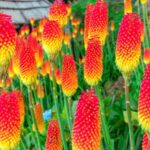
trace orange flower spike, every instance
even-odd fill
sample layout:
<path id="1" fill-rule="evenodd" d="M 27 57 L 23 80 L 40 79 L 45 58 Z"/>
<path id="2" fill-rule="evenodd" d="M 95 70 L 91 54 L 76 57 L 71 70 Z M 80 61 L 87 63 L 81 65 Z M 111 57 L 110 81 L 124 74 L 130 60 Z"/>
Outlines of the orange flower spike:
<path id="1" fill-rule="evenodd" d="M 131 13 L 126 15 L 125 15 L 121 23 L 120 28 L 118 34 L 117 42 L 116 47 L 116 62 L 117 66 L 121 72 L 125 75 L 127 75 L 131 74 L 138 65 L 139 64 L 139 60 L 141 53 L 141 37 L 142 31 L 141 33 L 142 25 L 142 21 L 140 20 L 140 16 L 136 13 Z"/>
<path id="2" fill-rule="evenodd" d="M 71 13 L 71 8 L 70 4 L 66 4 L 66 7 L 68 14 L 69 17 Z"/>
<path id="3" fill-rule="evenodd" d="M 36 87 L 37 91 L 37 96 L 39 99 L 43 99 L 44 97 L 44 88 L 42 84 L 38 83 Z"/>
<path id="4" fill-rule="evenodd" d="M 86 52 L 84 68 L 84 78 L 88 84 L 92 86 L 97 85 L 100 80 L 101 80 L 103 72 L 103 68 L 102 55 L 102 51 L 99 40 L 94 39 L 90 39 L 88 43 L 88 47 Z"/>
<path id="5" fill-rule="evenodd" d="M 80 20 L 78 19 L 73 19 L 72 22 L 73 27 L 74 26 L 78 26 L 80 24 Z"/>
<path id="6" fill-rule="evenodd" d="M 22 26 L 21 29 L 21 35 L 23 36 L 28 35 L 30 31 L 29 26 L 25 25 L 26 26 Z"/>
<path id="7" fill-rule="evenodd" d="M 68 6 L 62 1 L 64 0 L 55 0 L 51 6 L 50 5 L 49 12 L 49 19 L 55 21 L 57 21 L 61 27 L 64 27 L 68 22 L 68 15 L 69 17 Z"/>
<path id="8" fill-rule="evenodd" d="M 41 34 L 43 31 L 45 23 L 49 20 L 45 17 L 41 19 L 39 25 L 38 30 Z"/>
<path id="9" fill-rule="evenodd" d="M 6 83 L 6 87 L 9 88 L 11 86 L 12 82 L 10 78 L 8 77 L 7 76 Z"/>
<path id="10" fill-rule="evenodd" d="M 84 40 L 85 50 L 87 47 L 88 41 L 88 37 L 89 31 L 90 21 L 93 9 L 94 9 L 94 5 L 90 4 L 87 4 L 85 15 L 84 24 L 85 22 L 84 33 Z"/>
<path id="11" fill-rule="evenodd" d="M 37 125 L 39 133 L 43 134 L 41 133 L 43 133 L 45 129 L 43 117 L 43 111 L 40 103 L 38 103 L 35 105 L 34 112 L 34 113 Z"/>
<path id="12" fill-rule="evenodd" d="M 63 59 L 62 70 L 62 89 L 64 94 L 69 97 L 70 96 L 74 95 L 77 89 L 78 85 L 78 80 L 76 67 L 74 59 L 72 55 L 65 55 Z"/>
<path id="13" fill-rule="evenodd" d="M 72 38 L 74 38 L 75 39 L 77 35 L 74 31 L 72 34 Z"/>
<path id="14" fill-rule="evenodd" d="M 149 93 L 150 89 L 150 64 L 148 64 L 145 70 L 144 77 L 141 83 L 140 90 L 139 98 L 138 103 L 138 117 L 139 123 L 144 130 L 148 132 L 150 132 L 150 118 L 149 120 L 150 116 L 150 91 Z"/>
<path id="15" fill-rule="evenodd" d="M 31 34 L 33 37 L 37 37 L 38 35 L 37 28 L 33 28 Z"/>
<path id="16" fill-rule="evenodd" d="M 47 62 L 49 61 L 45 61 L 42 66 L 41 68 L 41 72 L 40 72 L 42 76 L 47 76 L 45 75 L 49 73 L 49 72 L 47 68 Z"/>
<path id="17" fill-rule="evenodd" d="M 73 14 L 70 14 L 70 20 L 73 20 L 74 17 Z"/>
<path id="18" fill-rule="evenodd" d="M 17 97 L 19 109 L 20 121 L 21 126 L 22 125 L 24 121 L 25 113 L 25 107 L 24 98 L 21 92 L 22 91 L 17 90 L 13 90 L 12 93 L 15 94 L 16 98 Z"/>
<path id="19" fill-rule="evenodd" d="M 149 134 L 145 133 L 144 134 L 142 142 L 142 150 L 149 150 L 149 144 L 148 135 Z"/>
<path id="20" fill-rule="evenodd" d="M 55 71 L 55 75 L 57 84 L 60 85 L 61 85 L 62 81 L 62 77 L 61 74 L 60 69 L 57 68 Z"/>
<path id="21" fill-rule="evenodd" d="M 45 147 L 45 150 L 61 150 L 63 149 L 62 146 L 61 138 L 60 129 L 58 122 L 59 121 L 52 119 L 54 120 L 51 120 L 48 127 L 47 136 Z"/>
<path id="22" fill-rule="evenodd" d="M 4 91 L 4 93 L 0 95 L 0 149 L 4 149 L 2 150 L 9 149 L 13 149 L 19 144 L 20 138 L 20 129 L 21 127 L 20 122 L 19 109 L 18 105 L 17 98 L 14 94 L 10 93 L 5 93 Z"/>
<path id="23" fill-rule="evenodd" d="M 67 33 L 65 33 L 64 38 L 64 43 L 65 45 L 70 46 L 70 42 L 71 38 L 69 34 Z"/>
<path id="24" fill-rule="evenodd" d="M 35 54 L 35 58 L 38 69 L 39 68 L 42 66 L 44 57 L 43 53 L 43 49 L 42 49 L 41 45 L 39 45 L 36 53 Z"/>
<path id="25" fill-rule="evenodd" d="M 150 48 L 148 48 L 144 49 L 144 51 L 143 60 L 145 64 L 149 64 L 150 62 Z"/>
<path id="26" fill-rule="evenodd" d="M 32 18 L 30 18 L 30 23 L 33 27 L 35 23 L 35 20 L 32 16 Z"/>
<path id="27" fill-rule="evenodd" d="M 61 49 L 63 37 L 63 33 L 59 25 L 56 21 L 47 21 L 44 27 L 44 29 L 42 35 L 42 44 L 44 49 L 50 58 L 53 58 L 51 59 L 55 58 L 58 53 Z"/>
<path id="28" fill-rule="evenodd" d="M 8 70 L 8 75 L 10 78 L 14 78 L 15 74 L 13 69 L 13 65 L 11 60 Z"/>
<path id="29" fill-rule="evenodd" d="M 16 45 L 16 33 L 15 28 L 11 21 L 11 16 L 9 16 L 5 14 L 0 13 L 0 68 L 6 68 L 9 64 L 14 54 Z"/>
<path id="30" fill-rule="evenodd" d="M 124 0 L 124 14 L 126 15 L 128 13 L 132 13 L 132 0 Z"/>
<path id="31" fill-rule="evenodd" d="M 83 35 L 84 33 L 84 31 L 81 27 L 80 32 L 80 34 Z"/>
<path id="32" fill-rule="evenodd" d="M 50 61 L 45 61 L 46 65 L 46 70 L 47 74 L 50 74 L 51 70 L 51 68 Z"/>
<path id="33" fill-rule="evenodd" d="M 110 30 L 113 31 L 115 30 L 115 25 L 114 21 L 111 21 Z"/>
<path id="34" fill-rule="evenodd" d="M 108 7 L 107 2 L 101 1 L 97 1 L 94 8 L 93 9 L 91 16 L 90 22 L 89 24 L 89 28 L 88 39 L 94 38 L 98 38 L 100 41 L 101 45 L 104 45 L 105 44 L 105 40 L 108 33 Z"/>
<path id="35" fill-rule="evenodd" d="M 19 78 L 20 74 L 20 63 L 19 60 L 20 62 L 19 58 L 20 60 L 20 55 L 21 51 L 25 44 L 25 40 L 22 38 L 17 38 L 16 41 L 16 47 L 13 59 L 12 58 L 13 69 L 15 73 Z"/>
<path id="36" fill-rule="evenodd" d="M 31 49 L 30 48 L 28 44 L 26 43 L 25 47 L 22 50 L 20 54 L 20 78 L 24 84 L 28 86 L 35 83 L 36 82 L 37 74 L 37 70 L 36 63 L 33 50 Z"/>
<path id="37" fill-rule="evenodd" d="M 0 78 L 0 87 L 1 89 L 4 85 L 3 86 L 3 82 Z"/>
<path id="38" fill-rule="evenodd" d="M 77 105 L 77 109 L 76 110 L 74 123 L 72 131 L 72 149 L 75 150 L 96 150 L 100 149 L 100 145 L 101 135 L 100 131 L 101 125 L 99 109 L 99 105 L 98 98 L 93 90 L 89 90 L 91 91 L 83 92 L 81 94 Z"/>
<path id="39" fill-rule="evenodd" d="M 73 31 L 76 35 L 78 32 L 78 26 L 75 26 L 74 30 Z"/>

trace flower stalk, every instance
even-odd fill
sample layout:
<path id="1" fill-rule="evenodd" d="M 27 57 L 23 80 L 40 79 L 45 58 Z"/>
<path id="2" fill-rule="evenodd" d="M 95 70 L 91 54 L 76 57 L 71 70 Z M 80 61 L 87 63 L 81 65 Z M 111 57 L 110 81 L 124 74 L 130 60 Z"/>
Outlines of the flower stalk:
<path id="1" fill-rule="evenodd" d="M 133 129 L 131 119 L 130 103 L 129 96 L 129 76 L 124 76 L 125 86 L 125 92 L 126 106 L 127 119 L 128 123 L 129 130 L 130 142 L 130 146 L 131 150 L 135 150 L 135 144 L 134 140 Z"/>

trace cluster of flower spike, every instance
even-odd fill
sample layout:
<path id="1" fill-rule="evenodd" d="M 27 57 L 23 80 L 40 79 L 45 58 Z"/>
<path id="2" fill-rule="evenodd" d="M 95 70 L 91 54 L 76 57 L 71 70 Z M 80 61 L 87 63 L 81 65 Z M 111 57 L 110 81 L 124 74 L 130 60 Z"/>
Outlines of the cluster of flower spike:
<path id="1" fill-rule="evenodd" d="M 78 86 L 78 82 L 77 73 L 76 67 L 74 59 L 72 55 L 65 55 L 63 59 L 62 70 L 62 89 L 65 95 L 68 96 L 73 96 L 71 95 L 75 94 L 76 90 Z"/>
<path id="2" fill-rule="evenodd" d="M 64 3 L 63 0 L 55 0 L 51 7 L 50 6 L 49 13 L 49 19 L 55 21 L 57 21 L 61 27 L 63 27 L 67 24 L 68 20 L 68 17 L 71 11 L 71 10 L 70 6 Z"/>
<path id="3" fill-rule="evenodd" d="M 8 66 L 14 53 L 16 44 L 16 33 L 15 28 L 11 21 L 11 17 L 5 14 L 0 13 L 0 77 L 2 73 L 3 74 Z"/>
<path id="4" fill-rule="evenodd" d="M 89 90 L 91 91 L 84 92 L 81 94 L 78 102 L 76 111 L 74 123 L 72 131 L 72 149 L 75 150 L 98 150 L 100 147 L 100 141 L 101 137 L 100 128 L 101 124 L 100 119 L 100 114 L 98 98 L 93 90 Z"/>
<path id="5" fill-rule="evenodd" d="M 84 68 L 84 78 L 88 84 L 92 86 L 97 85 L 100 80 L 101 80 L 103 71 L 102 55 L 102 45 L 104 45 L 108 30 L 108 7 L 106 2 L 100 0 L 98 1 L 97 1 L 95 5 L 93 4 L 88 4 L 87 6 L 85 18 L 84 40 L 85 48 L 86 48 L 86 52 Z"/>
<path id="6" fill-rule="evenodd" d="M 131 13 L 132 11 L 132 0 L 124 0 L 124 12 L 125 16 L 127 13 Z"/>
<path id="7" fill-rule="evenodd" d="M 20 92 L 18 91 L 13 91 L 11 92 L 5 92 L 0 95 L 0 149 L 13 149 L 16 147 L 20 140 L 21 123 L 22 125 L 24 118 L 24 103 L 23 98 Z"/>
<path id="8" fill-rule="evenodd" d="M 101 79 L 103 71 L 102 53 L 101 47 L 100 45 L 100 41 L 99 43 L 98 39 L 91 39 L 88 41 L 88 45 L 85 58 L 84 71 L 84 77 L 86 81 L 89 85 L 93 85 L 92 86 L 97 84 Z"/>
<path id="9" fill-rule="evenodd" d="M 60 128 L 57 120 L 51 120 L 48 127 L 47 136 L 45 148 L 45 150 L 62 150 L 62 145 L 60 132 Z"/>
<path id="10" fill-rule="evenodd" d="M 118 34 L 117 42 L 116 47 L 116 62 L 117 66 L 119 69 L 123 74 L 124 75 L 128 75 L 132 73 L 139 63 L 139 60 L 141 52 L 141 41 L 143 34 L 143 24 L 141 20 L 139 15 L 136 13 L 129 13 L 125 15 L 122 20 Z"/>
<path id="11" fill-rule="evenodd" d="M 85 18 L 85 34 L 84 36 L 85 48 L 87 47 L 88 39 L 94 38 L 98 38 L 100 42 L 101 45 L 104 45 L 108 30 L 107 27 L 108 29 L 108 7 L 106 2 L 100 0 L 98 1 L 97 1 L 95 5 L 91 4 L 88 4 L 87 6 Z"/>

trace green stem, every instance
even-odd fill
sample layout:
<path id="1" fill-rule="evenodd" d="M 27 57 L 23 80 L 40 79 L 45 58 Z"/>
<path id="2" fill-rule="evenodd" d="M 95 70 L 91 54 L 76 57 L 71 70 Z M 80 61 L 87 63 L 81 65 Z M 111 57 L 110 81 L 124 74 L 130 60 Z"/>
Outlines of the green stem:
<path id="1" fill-rule="evenodd" d="M 34 133 L 32 129 L 32 123 L 30 119 L 30 118 L 27 117 L 27 122 L 29 126 L 30 131 L 32 136 L 32 138 L 34 142 L 35 148 L 38 149 L 38 145 L 36 144 L 37 140 L 35 137 Z M 29 115 L 30 117 L 30 114 Z"/>
<path id="2" fill-rule="evenodd" d="M 143 10 L 143 14 L 144 26 L 144 30 L 145 40 L 144 38 L 145 43 L 145 47 L 148 47 L 149 46 L 148 39 L 147 28 L 146 15 L 144 4 L 142 8 Z"/>
<path id="3" fill-rule="evenodd" d="M 50 104 L 49 103 L 47 91 L 46 82 L 46 77 L 44 77 L 44 88 L 46 99 L 47 103 L 47 107 L 50 108 Z M 51 86 L 50 85 L 50 87 L 51 87 Z"/>
<path id="4" fill-rule="evenodd" d="M 35 117 L 33 107 L 32 95 L 32 91 L 31 91 L 30 87 L 28 87 L 28 91 L 29 103 L 30 111 L 32 118 L 32 119 L 35 129 L 36 133 L 35 131 L 37 140 L 38 148 L 40 150 L 42 150 L 41 143 L 40 145 L 40 140 L 39 136 L 38 129 Z"/>
<path id="5" fill-rule="evenodd" d="M 133 129 L 131 121 L 131 113 L 130 108 L 129 93 L 129 77 L 127 76 L 124 77 L 125 83 L 125 92 L 126 106 L 127 119 L 128 123 L 129 130 L 130 142 L 130 146 L 131 150 L 135 150 L 135 144 L 134 140 Z"/>
<path id="6" fill-rule="evenodd" d="M 109 134 L 109 130 L 107 125 L 105 116 L 104 107 L 103 98 L 102 100 L 100 89 L 98 85 L 95 87 L 96 91 L 97 96 L 98 94 L 99 102 L 100 110 L 102 125 L 102 130 L 104 137 L 104 139 L 108 148 L 108 150 L 113 150 L 112 142 Z"/>
<path id="7" fill-rule="evenodd" d="M 137 0 L 137 9 L 139 15 L 140 13 L 140 0 Z"/>
<path id="8" fill-rule="evenodd" d="M 59 107 L 58 101 L 58 97 L 57 88 L 55 76 L 54 67 L 55 63 L 53 62 L 51 62 L 52 66 L 52 70 L 53 82 L 53 99 L 55 103 L 57 114 L 58 121 L 60 126 L 61 136 L 64 148 L 64 150 L 68 150 L 67 144 L 65 140 L 65 137 L 63 125 L 61 118 Z"/>
<path id="9" fill-rule="evenodd" d="M 22 135 L 21 140 L 21 142 L 24 149 L 25 150 L 29 149 L 28 148 L 25 141 L 24 137 Z"/>
<path id="10" fill-rule="evenodd" d="M 68 97 L 68 101 L 65 95 L 64 97 L 65 99 L 64 100 L 66 112 L 67 116 L 67 120 L 70 132 L 71 135 L 72 131 L 72 125 L 71 116 L 71 112 L 69 108 L 69 104 L 68 103 L 69 99 Z"/>
<path id="11" fill-rule="evenodd" d="M 70 116 L 71 122 L 73 122 L 74 118 L 73 119 L 72 106 L 72 101 L 71 97 L 68 97 L 68 102 L 69 106 Z"/>

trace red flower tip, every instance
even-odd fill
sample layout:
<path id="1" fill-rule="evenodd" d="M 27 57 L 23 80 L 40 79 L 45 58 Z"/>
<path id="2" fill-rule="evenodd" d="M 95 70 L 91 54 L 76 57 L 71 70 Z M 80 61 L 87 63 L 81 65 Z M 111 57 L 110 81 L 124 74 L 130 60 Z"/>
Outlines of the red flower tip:
<path id="1" fill-rule="evenodd" d="M 74 59 L 72 55 L 65 55 L 63 59 L 62 70 L 62 89 L 65 95 L 68 96 L 72 96 L 76 91 L 78 86 L 78 82 L 77 73 L 76 67 Z"/>
<path id="2" fill-rule="evenodd" d="M 15 49 L 16 45 L 16 33 L 15 28 L 11 21 L 11 16 L 9 16 L 5 14 L 0 13 L 0 68 L 4 68 L 5 69 L 7 68 L 14 54 Z M 0 69 L 1 70 L 3 69 Z"/>
<path id="3" fill-rule="evenodd" d="M 21 126 L 23 124 L 25 115 L 25 107 L 24 98 L 21 92 L 22 91 L 17 90 L 13 90 L 12 93 L 15 94 L 16 98 L 17 96 L 17 100 L 19 108 L 20 122 Z"/>
<path id="4" fill-rule="evenodd" d="M 145 64 L 149 64 L 150 62 L 150 48 L 146 48 L 145 50 L 144 48 L 144 53 L 143 60 Z"/>
<path id="5" fill-rule="evenodd" d="M 33 50 L 29 48 L 31 47 L 28 44 L 27 42 L 25 46 L 22 50 L 20 54 L 20 78 L 25 85 L 30 85 L 35 83 L 37 76 L 37 70 L 36 63 Z"/>
<path id="6" fill-rule="evenodd" d="M 94 9 L 94 5 L 90 4 L 87 4 L 85 15 L 84 24 L 85 22 L 84 33 L 84 42 L 85 48 L 87 48 L 88 40 L 89 31 L 90 25 L 90 21 L 93 9 Z"/>
<path id="7" fill-rule="evenodd" d="M 132 0 L 124 0 L 124 14 L 126 15 L 128 13 L 132 13 Z"/>
<path id="8" fill-rule="evenodd" d="M 63 33 L 59 25 L 56 21 L 47 21 L 45 24 L 42 35 L 42 44 L 44 49 L 50 58 L 55 58 L 55 57 L 61 49 L 63 37 Z"/>
<path id="9" fill-rule="evenodd" d="M 47 136 L 45 148 L 45 150 L 62 150 L 62 145 L 60 132 L 60 128 L 57 120 L 51 120 L 48 127 Z"/>
<path id="10" fill-rule="evenodd" d="M 12 93 L 8 93 L 4 92 L 0 95 L 0 149 L 4 149 L 2 150 L 9 149 L 14 149 L 16 147 L 20 140 L 20 127 L 21 129 L 20 118 L 18 102 L 16 95 Z"/>
<path id="11" fill-rule="evenodd" d="M 141 53 L 141 40 L 143 23 L 142 22 L 139 15 L 136 13 L 132 13 L 125 15 L 121 23 L 120 28 L 118 34 L 117 42 L 116 47 L 116 63 L 119 69 L 124 75 L 131 74 L 137 66 L 139 64 L 139 60 Z"/>
<path id="12" fill-rule="evenodd" d="M 142 150 L 149 150 L 150 144 L 149 146 L 148 134 L 146 133 L 145 132 L 143 137 L 142 144 Z"/>
<path id="13" fill-rule="evenodd" d="M 39 133 L 43 134 L 41 133 L 43 133 L 45 128 L 44 124 L 43 115 L 43 111 L 40 103 L 37 103 L 34 108 L 34 113 L 37 125 Z M 33 127 L 34 127 L 34 126 L 33 125 Z"/>
<path id="14" fill-rule="evenodd" d="M 17 38 L 16 41 L 16 46 L 14 56 L 12 60 L 13 69 L 15 73 L 19 78 L 20 75 L 20 61 L 19 63 L 20 59 L 20 55 L 21 51 L 25 46 L 25 40 L 22 38 Z"/>
<path id="15" fill-rule="evenodd" d="M 149 121 L 150 115 L 150 91 L 149 93 L 150 89 L 150 64 L 148 64 L 145 70 L 144 77 L 141 83 L 140 90 L 139 98 L 138 103 L 138 116 L 139 122 L 142 127 L 145 131 L 150 132 L 150 119 Z"/>
<path id="16" fill-rule="evenodd" d="M 87 83 L 92 86 L 98 84 L 99 81 L 101 80 L 103 71 L 102 53 L 102 52 L 99 40 L 94 39 L 90 39 L 88 43 L 88 45 L 85 58 L 84 71 L 84 77 Z"/>
<path id="17" fill-rule="evenodd" d="M 98 98 L 95 94 L 94 90 L 90 90 L 86 92 L 83 92 L 80 96 L 77 106 L 74 123 L 72 131 L 72 146 L 73 150 L 94 150 L 98 150 L 100 147 L 100 142 L 101 136 L 100 129 L 101 125 L 99 109 L 99 105 Z"/>
<path id="18" fill-rule="evenodd" d="M 105 44 L 105 40 L 108 33 L 108 7 L 107 2 L 101 1 L 97 1 L 92 11 L 92 13 L 90 19 L 89 28 L 88 39 L 94 38 L 98 38 L 100 41 L 101 45 L 104 45 Z"/>
<path id="19" fill-rule="evenodd" d="M 67 5 L 61 0 L 55 0 L 51 7 L 49 9 L 49 19 L 55 21 L 57 21 L 61 27 L 63 27 L 67 24 L 68 20 L 68 16 L 70 12 L 70 9 L 68 9 L 68 5 Z"/>

